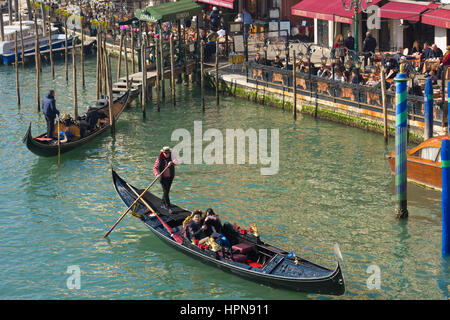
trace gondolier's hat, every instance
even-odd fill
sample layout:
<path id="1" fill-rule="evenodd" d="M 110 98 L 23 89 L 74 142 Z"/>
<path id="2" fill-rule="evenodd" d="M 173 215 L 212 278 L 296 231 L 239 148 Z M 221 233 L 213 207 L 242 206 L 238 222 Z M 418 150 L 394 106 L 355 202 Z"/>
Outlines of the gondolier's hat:
<path id="1" fill-rule="evenodd" d="M 171 150 L 169 146 L 164 146 L 161 150 L 161 152 L 171 152 Z"/>

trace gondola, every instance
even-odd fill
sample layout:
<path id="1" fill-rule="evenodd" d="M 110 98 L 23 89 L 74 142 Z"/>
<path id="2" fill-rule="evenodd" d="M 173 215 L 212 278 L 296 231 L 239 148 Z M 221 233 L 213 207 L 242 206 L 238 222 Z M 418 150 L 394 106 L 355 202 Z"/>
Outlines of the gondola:
<path id="1" fill-rule="evenodd" d="M 33 138 L 31 131 L 31 122 L 23 140 L 23 141 L 31 152 L 39 156 L 47 157 L 56 156 L 58 153 L 58 141 L 55 139 L 47 139 L 45 133 Z M 77 131 L 73 140 L 61 143 L 60 144 L 60 152 L 63 153 L 74 149 L 92 140 L 110 127 L 110 123 L 109 118 L 100 124 L 100 126 L 90 132 L 84 137 L 79 137 L 79 127 L 74 124 L 70 125 L 69 130 Z M 124 109 L 130 102 L 130 92 L 126 91 L 123 95 L 116 99 L 112 105 L 112 110 L 115 120 L 117 120 Z M 104 104 L 97 109 L 100 110 L 104 110 L 109 115 L 109 106 Z M 57 132 L 57 124 L 55 124 L 55 129 Z M 62 127 L 60 127 L 61 131 Z"/>
<path id="2" fill-rule="evenodd" d="M 211 243 L 211 249 L 192 243 L 183 235 L 182 224 L 191 212 L 176 206 L 172 206 L 172 214 L 161 207 L 161 199 L 148 192 L 143 197 L 144 201 L 140 201 L 132 208 L 132 214 L 140 219 L 158 238 L 182 252 L 204 263 L 212 265 L 223 270 L 253 281 L 274 287 L 278 287 L 306 293 L 313 293 L 329 295 L 342 295 L 345 291 L 345 287 L 341 263 L 339 258 L 335 270 L 328 269 L 291 254 L 279 248 L 263 242 L 258 235 L 247 231 L 229 223 L 225 223 L 222 234 L 228 239 L 232 246 L 231 250 L 217 249 Z M 112 169 L 113 182 L 116 191 L 126 206 L 130 206 L 145 189 L 137 189 L 119 177 L 116 172 Z M 339 249 L 337 249 L 337 254 L 342 259 Z"/>

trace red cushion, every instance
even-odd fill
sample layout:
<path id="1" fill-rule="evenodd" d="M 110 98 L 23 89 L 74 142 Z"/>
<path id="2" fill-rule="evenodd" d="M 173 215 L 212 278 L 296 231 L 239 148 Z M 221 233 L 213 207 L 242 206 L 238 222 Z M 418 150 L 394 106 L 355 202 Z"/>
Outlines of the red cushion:
<path id="1" fill-rule="evenodd" d="M 242 254 L 233 254 L 233 261 L 242 263 L 246 263 L 247 261 L 247 256 L 246 256 Z"/>
<path id="2" fill-rule="evenodd" d="M 234 251 L 238 251 L 241 254 L 246 254 L 253 250 L 253 246 L 250 245 L 245 243 L 239 243 L 237 244 L 232 246 L 233 253 Z"/>
<path id="3" fill-rule="evenodd" d="M 34 138 L 35 140 L 42 141 L 51 141 L 54 139 L 48 138 Z"/>

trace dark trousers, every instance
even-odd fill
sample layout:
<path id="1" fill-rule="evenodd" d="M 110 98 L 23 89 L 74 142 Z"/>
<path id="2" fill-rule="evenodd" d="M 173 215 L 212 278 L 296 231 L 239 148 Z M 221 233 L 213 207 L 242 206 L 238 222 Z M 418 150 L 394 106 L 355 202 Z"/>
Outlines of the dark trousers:
<path id="1" fill-rule="evenodd" d="M 46 120 L 47 124 L 47 138 L 53 138 L 54 134 L 54 119 L 56 118 L 49 118 L 49 117 L 45 115 Z"/>
<path id="2" fill-rule="evenodd" d="M 173 182 L 173 178 L 162 178 L 161 177 L 160 182 L 162 186 L 163 192 L 162 204 L 169 208 L 170 205 L 170 201 L 169 194 L 172 182 Z"/>

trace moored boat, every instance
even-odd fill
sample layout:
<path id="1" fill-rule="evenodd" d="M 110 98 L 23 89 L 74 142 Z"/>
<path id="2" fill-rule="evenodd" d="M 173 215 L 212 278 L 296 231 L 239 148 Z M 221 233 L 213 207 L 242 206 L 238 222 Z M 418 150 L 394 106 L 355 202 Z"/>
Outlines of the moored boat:
<path id="1" fill-rule="evenodd" d="M 442 190 L 441 154 L 441 145 L 443 139 L 450 139 L 449 134 L 444 136 L 438 136 L 430 138 L 418 145 L 418 146 L 407 151 L 407 177 L 408 181 L 436 190 Z M 390 166 L 392 175 L 395 175 L 395 152 L 393 152 L 387 156 Z"/>
<path id="2" fill-rule="evenodd" d="M 80 129 L 78 124 L 74 122 L 68 126 L 64 124 L 60 124 L 60 130 L 70 131 L 73 135 L 73 138 L 69 141 L 60 143 L 60 152 L 63 153 L 74 149 L 90 141 L 105 131 L 111 126 L 109 118 L 106 118 L 100 125 L 100 126 L 89 132 L 86 136 L 82 137 L 80 135 Z M 23 140 L 29 150 L 39 156 L 49 157 L 58 155 L 58 143 L 57 139 L 46 138 L 46 132 L 36 137 L 32 137 L 31 128 L 31 122 Z M 112 104 L 112 112 L 115 120 L 117 120 L 124 109 L 130 102 L 130 97 L 129 90 L 120 97 L 115 100 Z M 97 110 L 102 110 L 109 115 L 109 108 L 107 104 L 98 108 Z M 55 123 L 55 136 L 58 134 L 57 129 L 58 126 Z"/>
<path id="3" fill-rule="evenodd" d="M 332 295 L 342 295 L 345 291 L 344 279 L 339 259 L 336 268 L 332 270 L 318 265 L 299 257 L 294 257 L 286 251 L 262 241 L 258 235 L 252 234 L 228 223 L 225 223 L 222 234 L 229 240 L 232 246 L 232 250 L 214 248 L 215 245 L 211 243 L 209 248 L 201 245 L 196 245 L 183 236 L 183 221 L 192 214 L 189 211 L 176 206 L 171 207 L 172 213 L 161 207 L 161 199 L 147 191 L 142 200 L 140 200 L 133 209 L 133 215 L 139 218 L 158 238 L 182 252 L 204 263 L 212 265 L 223 270 L 256 282 L 268 285 L 302 292 Z M 113 170 L 112 171 L 114 186 L 119 196 L 128 208 L 144 190 L 135 188 L 124 180 Z"/>

